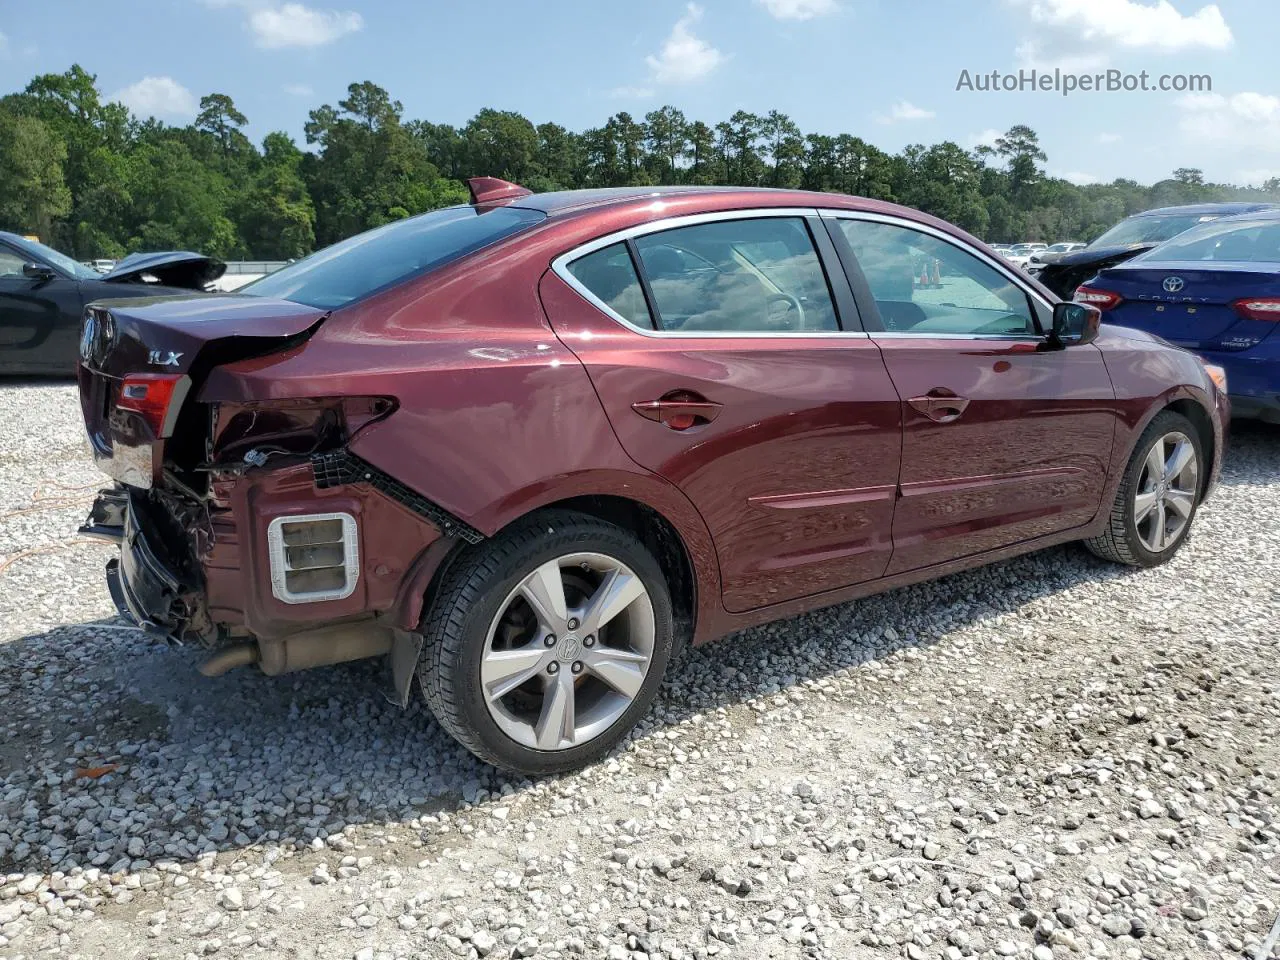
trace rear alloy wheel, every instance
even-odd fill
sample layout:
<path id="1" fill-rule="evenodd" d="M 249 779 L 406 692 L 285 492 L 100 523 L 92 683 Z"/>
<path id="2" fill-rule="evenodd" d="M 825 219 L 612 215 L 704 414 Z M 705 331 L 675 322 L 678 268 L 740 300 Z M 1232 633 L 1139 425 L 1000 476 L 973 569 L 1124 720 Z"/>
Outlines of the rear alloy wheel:
<path id="1" fill-rule="evenodd" d="M 603 755 L 619 741 L 649 707 L 669 658 L 673 633 L 671 603 L 660 570 L 643 545 L 624 530 L 588 517 L 558 512 L 543 515 L 481 545 L 450 571 L 428 618 L 418 677 L 428 704 L 447 731 L 482 759 L 513 771 L 534 775 L 572 769 Z"/>
<path id="2" fill-rule="evenodd" d="M 1199 503 L 1203 457 L 1198 433 L 1186 418 L 1171 411 L 1164 411 L 1154 419 L 1137 444 L 1114 503 L 1108 529 L 1102 536 L 1086 541 L 1087 546 L 1099 556 L 1129 565 L 1156 566 L 1170 559 L 1186 538 Z"/>

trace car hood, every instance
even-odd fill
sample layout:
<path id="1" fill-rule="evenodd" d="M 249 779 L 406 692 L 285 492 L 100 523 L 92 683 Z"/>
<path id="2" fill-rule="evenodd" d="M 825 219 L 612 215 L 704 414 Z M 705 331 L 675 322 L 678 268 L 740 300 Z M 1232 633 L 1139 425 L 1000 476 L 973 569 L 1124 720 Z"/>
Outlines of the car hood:
<path id="1" fill-rule="evenodd" d="M 225 263 L 212 257 L 188 251 L 169 251 L 161 252 L 132 254 L 123 259 L 110 271 L 99 278 L 104 282 L 133 283 L 145 282 L 142 275 L 151 275 L 165 286 L 185 289 L 202 290 L 222 276 L 226 269 Z"/>
<path id="2" fill-rule="evenodd" d="M 1042 266 L 1037 279 L 1063 300 L 1069 300 L 1074 296 L 1075 289 L 1100 270 L 1128 260 L 1156 246 L 1155 242 L 1139 244 L 1090 247 L 1068 253 L 1052 255 L 1053 259 L 1042 258 Z"/>

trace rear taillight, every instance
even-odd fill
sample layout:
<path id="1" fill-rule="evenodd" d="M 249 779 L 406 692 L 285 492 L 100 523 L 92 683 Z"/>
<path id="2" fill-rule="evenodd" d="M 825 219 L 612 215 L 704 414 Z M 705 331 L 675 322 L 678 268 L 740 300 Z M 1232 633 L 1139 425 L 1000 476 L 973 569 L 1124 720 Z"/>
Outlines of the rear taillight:
<path id="1" fill-rule="evenodd" d="M 1085 286 L 1079 286 L 1075 292 L 1073 299 L 1077 302 L 1092 305 L 1103 311 L 1113 309 L 1123 301 L 1123 296 L 1113 292 Z"/>
<path id="2" fill-rule="evenodd" d="M 168 423 L 169 413 L 180 384 L 186 379 L 185 374 L 133 374 L 125 377 L 122 383 L 116 405 L 117 409 L 137 413 L 148 423 L 156 437 L 164 437 L 173 424 Z M 173 412 L 176 419 L 176 408 Z"/>
<path id="3" fill-rule="evenodd" d="M 1240 316 L 1247 319 L 1280 322 L 1280 298 L 1247 298 L 1234 301 L 1231 305 Z"/>

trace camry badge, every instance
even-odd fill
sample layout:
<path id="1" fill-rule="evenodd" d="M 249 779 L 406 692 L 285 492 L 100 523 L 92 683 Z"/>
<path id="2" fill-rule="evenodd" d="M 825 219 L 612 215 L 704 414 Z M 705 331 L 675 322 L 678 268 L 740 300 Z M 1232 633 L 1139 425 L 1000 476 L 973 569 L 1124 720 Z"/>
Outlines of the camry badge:
<path id="1" fill-rule="evenodd" d="M 153 350 L 148 353 L 148 362 L 154 365 L 163 366 L 178 366 L 183 353 L 171 351 L 165 352 L 158 350 Z"/>
<path id="2" fill-rule="evenodd" d="M 1182 290 L 1185 285 L 1183 278 L 1176 276 L 1165 277 L 1162 286 L 1165 291 L 1171 293 L 1176 293 Z"/>

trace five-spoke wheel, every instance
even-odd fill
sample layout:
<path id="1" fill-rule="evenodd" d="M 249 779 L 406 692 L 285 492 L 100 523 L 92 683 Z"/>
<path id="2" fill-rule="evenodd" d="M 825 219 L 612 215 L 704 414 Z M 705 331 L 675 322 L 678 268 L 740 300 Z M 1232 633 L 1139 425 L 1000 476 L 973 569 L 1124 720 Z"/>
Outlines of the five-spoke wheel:
<path id="1" fill-rule="evenodd" d="M 488 709 L 499 727 L 516 742 L 543 750 L 557 750 L 587 742 L 611 727 L 641 693 L 652 659 L 655 630 L 653 606 L 642 580 L 623 562 L 601 553 L 572 553 L 548 560 L 533 570 L 509 593 L 490 626 L 480 667 L 480 679 Z"/>
<path id="2" fill-rule="evenodd" d="M 1134 518 L 1139 537 L 1146 548 L 1153 553 L 1160 553 L 1181 537 L 1194 511 L 1199 489 L 1199 463 L 1195 448 L 1190 438 L 1180 431 L 1172 431 L 1160 437 L 1147 454 L 1134 497 Z"/>
<path id="3" fill-rule="evenodd" d="M 423 626 L 425 640 L 418 676 L 427 703 L 445 728 L 467 747 L 488 761 L 525 774 L 547 773 L 577 767 L 607 752 L 635 723 L 652 702 L 674 640 L 671 601 L 661 569 L 646 547 L 629 532 L 589 516 L 561 512 L 537 515 L 468 552 L 449 572 Z"/>
<path id="4" fill-rule="evenodd" d="M 1086 545 L 1099 556 L 1128 565 L 1155 566 L 1171 558 L 1185 540 L 1203 492 L 1202 466 L 1204 459 L 1200 435 L 1191 422 L 1179 413 L 1167 410 L 1157 415 L 1144 432 L 1136 445 L 1116 495 L 1106 529 L 1102 535 L 1086 541 Z"/>

